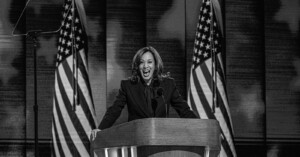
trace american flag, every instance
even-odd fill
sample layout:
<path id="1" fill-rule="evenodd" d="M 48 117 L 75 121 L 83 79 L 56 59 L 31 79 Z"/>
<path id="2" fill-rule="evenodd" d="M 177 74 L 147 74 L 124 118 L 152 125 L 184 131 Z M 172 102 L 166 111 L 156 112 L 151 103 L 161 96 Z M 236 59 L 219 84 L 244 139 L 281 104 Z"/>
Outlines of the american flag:
<path id="1" fill-rule="evenodd" d="M 83 5 L 81 0 L 65 0 L 62 25 L 61 27 L 58 44 L 58 49 L 55 74 L 55 82 L 53 104 L 52 139 L 53 137 L 53 155 L 58 157 L 63 156 L 82 156 L 86 157 L 90 156 L 90 141 L 89 139 L 91 130 L 96 128 L 96 118 L 91 89 L 89 81 L 87 63 L 87 35 L 85 30 L 84 19 L 80 17 L 85 17 Z"/>
<path id="2" fill-rule="evenodd" d="M 211 4 L 219 2 L 216 0 L 203 0 L 198 21 L 193 52 L 193 63 L 191 68 L 190 83 L 190 88 L 188 92 L 188 102 L 192 109 L 198 114 L 201 119 L 214 119 L 218 120 L 221 128 L 221 146 L 220 157 L 236 157 L 235 147 L 233 141 L 233 135 L 232 124 L 228 102 L 226 94 L 225 85 L 224 69 L 222 61 L 222 39 L 221 26 L 216 19 L 215 11 L 213 9 L 216 4 Z M 215 103 L 213 103 L 213 94 L 215 90 L 216 95 Z M 213 71 L 212 65 L 215 65 L 216 69 L 215 74 Z M 214 82 L 217 85 L 214 91 L 213 86 Z M 217 54 L 213 57 L 212 53 Z"/>

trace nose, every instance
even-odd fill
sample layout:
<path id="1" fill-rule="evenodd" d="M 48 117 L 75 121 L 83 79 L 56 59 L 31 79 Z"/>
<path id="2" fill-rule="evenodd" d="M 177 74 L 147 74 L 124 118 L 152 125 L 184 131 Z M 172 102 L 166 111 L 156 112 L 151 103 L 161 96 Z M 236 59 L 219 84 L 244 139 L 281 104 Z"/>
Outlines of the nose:
<path id="1" fill-rule="evenodd" d="M 144 63 L 143 66 L 143 68 L 145 68 L 149 67 L 149 64 L 148 63 Z"/>

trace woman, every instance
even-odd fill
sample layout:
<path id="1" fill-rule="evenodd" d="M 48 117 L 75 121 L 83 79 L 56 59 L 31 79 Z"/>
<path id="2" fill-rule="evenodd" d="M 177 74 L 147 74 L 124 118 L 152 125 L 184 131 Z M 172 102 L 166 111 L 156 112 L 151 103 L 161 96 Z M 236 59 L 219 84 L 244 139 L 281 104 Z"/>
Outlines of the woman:
<path id="1" fill-rule="evenodd" d="M 128 111 L 128 121 L 131 121 L 137 119 L 155 117 L 168 117 L 169 104 L 176 110 L 180 117 L 185 118 L 198 118 L 190 109 L 186 101 L 182 98 L 177 89 L 174 80 L 167 75 L 163 74 L 163 63 L 161 58 L 158 52 L 152 47 L 148 46 L 138 50 L 133 59 L 132 64 L 132 76 L 127 80 L 122 80 L 118 95 L 117 95 L 113 105 L 107 109 L 106 113 L 99 126 L 99 129 L 102 130 L 111 127 L 118 117 L 120 116 L 121 112 L 125 105 L 127 105 Z M 94 130 L 92 134 L 92 138 L 94 138 L 97 130 Z"/>

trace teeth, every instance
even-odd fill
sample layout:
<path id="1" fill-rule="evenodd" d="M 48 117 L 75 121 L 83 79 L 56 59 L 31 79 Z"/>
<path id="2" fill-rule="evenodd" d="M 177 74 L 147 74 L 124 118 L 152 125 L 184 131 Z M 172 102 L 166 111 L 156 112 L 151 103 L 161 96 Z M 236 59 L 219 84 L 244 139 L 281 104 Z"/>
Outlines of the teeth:
<path id="1" fill-rule="evenodd" d="M 151 70 L 147 69 L 143 69 L 142 71 L 142 75 L 145 77 L 149 77 L 150 75 Z"/>
<path id="2" fill-rule="evenodd" d="M 145 76 L 147 76 L 151 73 L 148 71 L 144 71 L 143 74 Z"/>

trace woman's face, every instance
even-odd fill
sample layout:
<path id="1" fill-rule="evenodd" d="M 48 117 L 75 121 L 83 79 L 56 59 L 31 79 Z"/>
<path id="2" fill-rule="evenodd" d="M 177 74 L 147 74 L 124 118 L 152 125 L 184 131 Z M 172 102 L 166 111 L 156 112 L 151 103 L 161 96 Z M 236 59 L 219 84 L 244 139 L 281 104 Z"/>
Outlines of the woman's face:
<path id="1" fill-rule="evenodd" d="M 139 69 L 139 71 L 144 81 L 149 85 L 151 82 L 152 77 L 153 79 L 153 75 L 155 68 L 155 61 L 153 56 L 152 53 L 148 52 L 147 52 L 143 54 L 140 60 Z"/>

